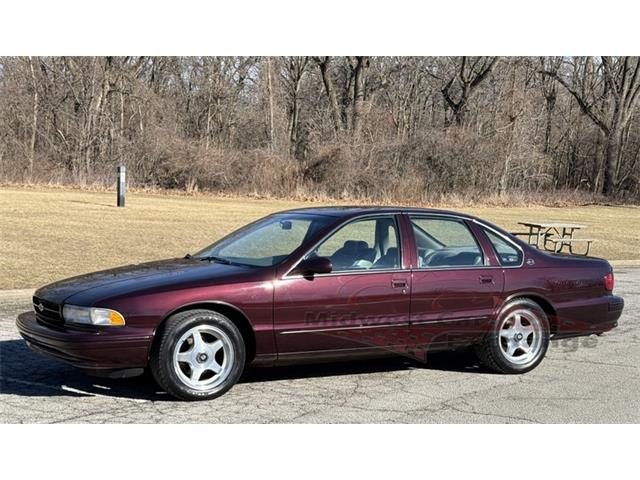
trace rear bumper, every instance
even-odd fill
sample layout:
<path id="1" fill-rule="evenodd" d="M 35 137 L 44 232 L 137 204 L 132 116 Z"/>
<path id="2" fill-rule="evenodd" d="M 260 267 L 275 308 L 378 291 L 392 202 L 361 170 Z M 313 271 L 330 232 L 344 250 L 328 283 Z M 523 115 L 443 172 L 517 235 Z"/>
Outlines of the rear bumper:
<path id="1" fill-rule="evenodd" d="M 557 329 L 555 333 L 555 338 L 564 337 L 570 337 L 602 333 L 617 327 L 619 318 L 622 314 L 624 307 L 624 302 L 623 298 L 617 296 L 611 295 L 565 305 L 558 309 L 557 322 Z"/>
<path id="2" fill-rule="evenodd" d="M 145 367 L 147 363 L 149 350 L 152 339 L 151 335 L 142 334 L 129 327 L 117 328 L 112 331 L 104 330 L 89 330 L 55 329 L 39 324 L 33 312 L 26 312 L 18 316 L 16 323 L 19 332 L 31 349 L 49 357 L 64 361 L 80 368 L 98 373 L 111 370 L 132 369 L 137 369 Z"/>

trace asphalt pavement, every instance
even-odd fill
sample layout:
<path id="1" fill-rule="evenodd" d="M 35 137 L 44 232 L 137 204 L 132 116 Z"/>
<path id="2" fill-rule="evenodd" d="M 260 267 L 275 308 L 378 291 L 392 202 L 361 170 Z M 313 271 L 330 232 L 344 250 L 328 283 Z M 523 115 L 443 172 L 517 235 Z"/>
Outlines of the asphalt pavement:
<path id="1" fill-rule="evenodd" d="M 0 292 L 0 423 L 275 423 L 282 422 L 322 423 L 639 423 L 640 416 L 640 268 L 621 268 L 616 270 L 616 293 L 625 297 L 626 306 L 619 327 L 601 336 L 553 341 L 543 363 L 530 373 L 516 376 L 494 374 L 479 366 L 471 353 L 432 354 L 425 365 L 401 358 L 344 363 L 248 370 L 238 384 L 222 397 L 210 401 L 190 403 L 177 401 L 160 391 L 149 376 L 119 380 L 92 378 L 63 363 L 44 358 L 28 349 L 16 330 L 15 317 L 30 308 L 30 290 Z"/>

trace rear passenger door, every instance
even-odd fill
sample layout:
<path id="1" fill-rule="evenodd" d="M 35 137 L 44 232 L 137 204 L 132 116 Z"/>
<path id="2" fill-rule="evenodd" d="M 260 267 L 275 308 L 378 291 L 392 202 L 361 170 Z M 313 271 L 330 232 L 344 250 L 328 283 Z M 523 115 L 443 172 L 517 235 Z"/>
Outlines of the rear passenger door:
<path id="1" fill-rule="evenodd" d="M 480 337 L 485 330 L 496 309 L 500 305 L 504 283 L 502 271 L 491 252 L 485 252 L 465 219 L 447 216 L 421 215 L 408 215 L 413 235 L 413 252 L 415 256 L 413 260 L 410 329 L 410 346 L 421 350 L 434 347 L 462 345 Z"/>

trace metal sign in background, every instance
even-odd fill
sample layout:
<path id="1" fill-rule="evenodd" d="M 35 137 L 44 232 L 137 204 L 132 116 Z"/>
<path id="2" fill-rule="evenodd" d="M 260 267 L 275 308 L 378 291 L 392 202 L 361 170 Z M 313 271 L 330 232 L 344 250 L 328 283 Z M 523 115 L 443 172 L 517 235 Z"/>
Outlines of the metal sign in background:
<path id="1" fill-rule="evenodd" d="M 126 178 L 126 166 L 117 166 L 117 207 L 125 207 Z"/>

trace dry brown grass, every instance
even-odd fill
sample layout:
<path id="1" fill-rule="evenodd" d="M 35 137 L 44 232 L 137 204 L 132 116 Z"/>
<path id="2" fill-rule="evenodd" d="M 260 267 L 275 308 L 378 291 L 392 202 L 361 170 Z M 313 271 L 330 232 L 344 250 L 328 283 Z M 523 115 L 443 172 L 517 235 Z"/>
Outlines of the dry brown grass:
<path id="1" fill-rule="evenodd" d="M 39 188 L 4 188 L 0 189 L 1 272 L 0 289 L 29 288 L 73 275 L 109 267 L 155 259 L 179 256 L 198 250 L 233 229 L 274 211 L 301 206 L 312 206 L 320 203 L 266 199 L 133 193 L 128 195 L 126 208 L 120 210 L 114 206 L 116 195 L 112 192 L 90 192 L 79 190 Z M 510 208 L 500 207 L 477 207 L 460 209 L 491 221 L 510 230 L 514 230 L 518 220 L 565 220 L 587 224 L 589 228 L 581 235 L 596 239 L 592 253 L 610 260 L 622 260 L 633 263 L 640 261 L 640 207 L 592 206 L 558 208 L 534 206 Z"/>

